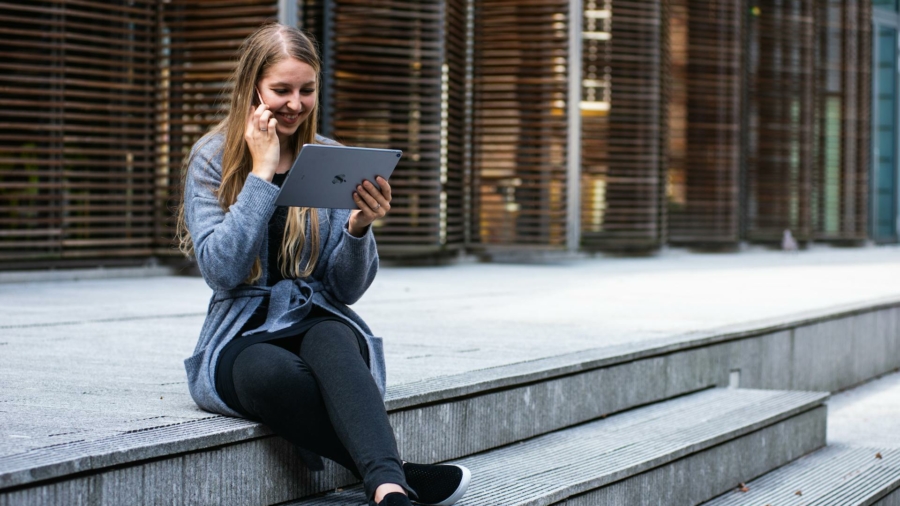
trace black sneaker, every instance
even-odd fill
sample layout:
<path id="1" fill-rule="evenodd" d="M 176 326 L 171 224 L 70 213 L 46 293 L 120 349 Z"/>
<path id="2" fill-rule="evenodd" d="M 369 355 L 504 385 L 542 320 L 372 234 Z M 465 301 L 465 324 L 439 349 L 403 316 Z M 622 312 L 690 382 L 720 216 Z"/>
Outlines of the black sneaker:
<path id="1" fill-rule="evenodd" d="M 385 495 L 382 499 L 382 501 L 376 504 L 374 500 L 370 501 L 369 505 L 380 506 L 411 506 L 409 499 L 405 494 L 398 492 L 394 492 Z"/>
<path id="2" fill-rule="evenodd" d="M 463 466 L 455 465 L 431 465 L 404 463 L 403 468 L 407 483 L 418 497 L 413 502 L 424 505 L 433 506 L 449 506 L 455 504 L 465 494 L 471 478 L 471 471 Z"/>

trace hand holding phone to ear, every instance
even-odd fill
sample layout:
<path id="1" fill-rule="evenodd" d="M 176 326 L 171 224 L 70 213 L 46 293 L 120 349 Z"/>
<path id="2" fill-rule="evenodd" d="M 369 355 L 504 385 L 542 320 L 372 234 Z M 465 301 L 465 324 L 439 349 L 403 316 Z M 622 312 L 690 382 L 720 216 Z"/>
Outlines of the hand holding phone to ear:
<path id="1" fill-rule="evenodd" d="M 280 146 L 276 131 L 277 121 L 272 113 L 263 101 L 258 89 L 254 88 L 255 98 L 252 102 L 260 102 L 256 107 L 250 106 L 244 138 L 247 143 L 253 162 L 252 173 L 265 180 L 271 182 L 278 165 L 280 154 Z"/>

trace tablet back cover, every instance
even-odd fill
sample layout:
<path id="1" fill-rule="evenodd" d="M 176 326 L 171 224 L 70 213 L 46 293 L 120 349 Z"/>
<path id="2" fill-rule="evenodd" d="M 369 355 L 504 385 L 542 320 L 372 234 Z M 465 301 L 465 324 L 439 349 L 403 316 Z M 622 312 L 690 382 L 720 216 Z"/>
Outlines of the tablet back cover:
<path id="1" fill-rule="evenodd" d="M 275 203 L 281 206 L 350 209 L 358 209 L 352 195 L 357 185 L 365 179 L 375 184 L 375 176 L 381 176 L 388 180 L 403 153 L 398 150 L 307 144 L 302 149 L 283 184 Z"/>

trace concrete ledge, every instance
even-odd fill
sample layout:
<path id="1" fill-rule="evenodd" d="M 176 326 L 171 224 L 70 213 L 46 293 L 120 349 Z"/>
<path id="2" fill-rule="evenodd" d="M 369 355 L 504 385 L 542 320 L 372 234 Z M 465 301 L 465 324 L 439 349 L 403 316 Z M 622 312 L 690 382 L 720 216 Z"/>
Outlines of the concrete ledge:
<path id="1" fill-rule="evenodd" d="M 832 340 L 845 333 L 864 347 L 855 349 L 852 362 L 848 362 L 846 355 L 831 360 L 831 365 L 847 370 L 842 376 L 847 378 L 837 382 L 825 381 L 842 386 L 838 388 L 809 387 L 799 389 L 830 390 L 846 388 L 900 367 L 900 297 L 890 297 L 796 314 L 789 316 L 722 327 L 706 331 L 671 336 L 662 339 L 604 347 L 514 364 L 408 383 L 390 389 L 386 400 L 388 409 L 392 410 L 459 397 L 520 384 L 529 383 L 645 358 L 659 356 L 689 349 L 802 329 L 800 337 L 815 339 L 824 328 L 832 332 L 827 339 Z M 811 350 L 803 349 L 811 358 L 820 352 L 814 344 Z M 881 314 L 874 320 L 854 317 L 873 313 Z M 832 372 L 820 366 L 822 377 Z M 876 335 L 871 341 L 865 335 L 873 331 Z M 795 389 L 793 385 L 783 385 L 778 388 Z M 807 382 L 814 383 L 818 378 L 810 378 Z M 884 351 L 897 351 L 886 355 Z"/>
<path id="2" fill-rule="evenodd" d="M 240 441 L 250 440 L 272 434 L 268 429 L 257 423 L 229 417 L 214 416 L 208 418 L 149 429 L 92 441 L 62 444 L 0 459 L 0 490 L 41 481 L 59 478 L 67 475 L 83 473 L 126 464 L 176 455 L 180 453 L 218 447 Z"/>

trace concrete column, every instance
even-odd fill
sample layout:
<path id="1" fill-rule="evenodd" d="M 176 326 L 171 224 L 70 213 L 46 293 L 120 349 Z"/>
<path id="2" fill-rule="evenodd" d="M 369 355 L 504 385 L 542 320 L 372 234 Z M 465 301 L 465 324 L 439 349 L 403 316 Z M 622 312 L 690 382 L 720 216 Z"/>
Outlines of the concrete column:
<path id="1" fill-rule="evenodd" d="M 582 33 L 583 11 L 582 0 L 569 0 L 569 46 L 567 115 L 568 119 L 567 186 L 567 250 L 571 252 L 578 251 L 580 244 L 580 223 L 581 201 L 580 183 L 581 167 L 581 116 L 580 112 L 582 71 Z"/>
<path id="2" fill-rule="evenodd" d="M 284 25 L 294 27 L 298 27 L 298 11 L 297 0 L 278 0 L 278 22 Z"/>

